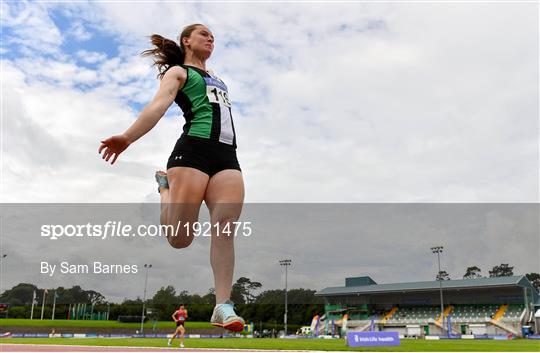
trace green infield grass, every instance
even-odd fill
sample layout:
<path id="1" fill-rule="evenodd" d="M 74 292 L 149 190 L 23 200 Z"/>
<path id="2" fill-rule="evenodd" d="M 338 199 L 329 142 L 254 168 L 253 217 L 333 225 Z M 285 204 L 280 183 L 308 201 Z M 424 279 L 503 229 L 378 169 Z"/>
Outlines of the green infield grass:
<path id="1" fill-rule="evenodd" d="M 90 327 L 109 328 L 132 328 L 135 330 L 140 328 L 140 323 L 121 323 L 116 321 L 94 320 L 41 320 L 37 319 L 33 320 L 25 319 L 0 319 L 0 327 L 7 326 L 45 327 L 50 329 L 64 327 L 85 327 L 92 328 Z M 191 322 L 187 321 L 185 325 L 186 328 L 200 329 L 211 328 L 215 327 L 208 322 Z M 174 322 L 172 321 L 158 321 L 156 328 L 165 328 L 174 329 L 176 327 Z M 144 328 L 153 328 L 153 323 L 149 321 L 144 324 Z"/>
<path id="2" fill-rule="evenodd" d="M 254 339 L 242 338 L 212 339 L 192 339 L 185 339 L 185 348 L 224 348 L 247 349 L 290 350 L 298 350 L 339 351 L 343 350 L 364 351 L 536 351 L 540 351 L 540 341 L 520 339 L 512 340 L 440 340 L 436 341 L 428 340 L 402 340 L 400 346 L 388 347 L 377 347 L 355 348 L 347 347 L 344 340 L 308 339 Z M 13 344 L 13 343 L 38 344 L 73 345 L 99 346 L 167 347 L 167 339 L 142 338 L 140 339 L 128 338 L 18 338 L 0 338 L 0 343 Z M 179 341 L 175 339 L 173 346 L 178 347 Z"/>

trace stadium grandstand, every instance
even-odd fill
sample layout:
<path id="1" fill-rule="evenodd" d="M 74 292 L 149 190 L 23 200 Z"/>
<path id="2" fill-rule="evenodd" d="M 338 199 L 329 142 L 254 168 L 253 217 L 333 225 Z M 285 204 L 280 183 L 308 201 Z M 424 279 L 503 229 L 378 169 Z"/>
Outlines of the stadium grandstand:
<path id="1" fill-rule="evenodd" d="M 370 276 L 346 278 L 344 287 L 327 287 L 315 294 L 325 299 L 325 314 L 313 319 L 312 328 L 313 334 L 343 334 L 347 331 L 396 331 L 406 337 L 421 337 L 433 335 L 507 335 L 522 336 L 522 327 L 535 326 L 535 312 L 540 309 L 540 298 L 538 292 L 525 276 L 517 276 L 399 283 L 377 284 Z M 443 316 L 441 312 L 440 287 L 442 287 L 443 303 Z"/>

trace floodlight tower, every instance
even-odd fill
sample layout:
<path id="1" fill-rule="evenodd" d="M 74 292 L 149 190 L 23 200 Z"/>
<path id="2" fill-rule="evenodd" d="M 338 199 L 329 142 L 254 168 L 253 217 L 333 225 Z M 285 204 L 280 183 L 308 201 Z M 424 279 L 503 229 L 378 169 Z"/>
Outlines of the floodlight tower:
<path id="1" fill-rule="evenodd" d="M 445 324 L 444 309 L 443 301 L 442 282 L 442 276 L 440 276 L 441 272 L 440 259 L 440 254 L 442 254 L 443 250 L 443 246 L 434 246 L 436 247 L 431 247 L 432 253 L 436 253 L 437 254 L 438 266 L 438 275 L 440 294 L 440 299 L 441 313 L 442 321 L 443 333 L 445 329 L 444 322 Z"/>
<path id="2" fill-rule="evenodd" d="M 287 334 L 287 326 L 288 306 L 287 290 L 287 286 L 288 276 L 287 278 L 288 271 L 288 267 L 292 264 L 292 260 L 288 259 L 284 259 L 279 261 L 279 264 L 285 268 L 285 303 L 284 324 L 284 331 L 285 337 Z"/>

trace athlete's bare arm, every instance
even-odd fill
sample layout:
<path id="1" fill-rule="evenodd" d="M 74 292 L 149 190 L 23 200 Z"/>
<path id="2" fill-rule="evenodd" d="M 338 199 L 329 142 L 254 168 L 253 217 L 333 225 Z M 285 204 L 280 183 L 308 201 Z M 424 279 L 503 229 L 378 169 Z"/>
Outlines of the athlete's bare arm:
<path id="1" fill-rule="evenodd" d="M 172 318 L 176 323 L 177 319 L 176 321 L 176 315 L 178 312 L 178 310 L 176 311 L 172 314 Z"/>
<path id="2" fill-rule="evenodd" d="M 187 72 L 183 67 L 176 66 L 171 68 L 166 72 L 161 81 L 160 87 L 153 99 L 143 110 L 137 119 L 123 134 L 110 137 L 102 141 L 98 151 L 101 154 L 104 150 L 102 158 L 108 161 L 112 158 L 111 164 L 114 164 L 119 154 L 129 147 L 129 145 L 137 140 L 153 128 L 165 113 L 175 99 L 178 91 L 184 84 L 187 78 Z"/>
<path id="3" fill-rule="evenodd" d="M 124 134 L 127 136 L 131 143 L 137 140 L 153 128 L 165 113 L 174 100 L 180 87 L 182 87 L 187 78 L 187 73 L 185 69 L 178 66 L 176 66 L 171 68 L 166 72 L 161 81 L 160 87 L 151 102 L 145 106 L 138 118 L 128 130 Z"/>

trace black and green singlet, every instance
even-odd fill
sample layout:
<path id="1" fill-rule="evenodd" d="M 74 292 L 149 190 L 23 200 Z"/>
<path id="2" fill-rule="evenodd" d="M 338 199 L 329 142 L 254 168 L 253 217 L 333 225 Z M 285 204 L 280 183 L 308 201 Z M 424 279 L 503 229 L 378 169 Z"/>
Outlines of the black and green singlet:
<path id="1" fill-rule="evenodd" d="M 210 141 L 219 142 L 236 147 L 236 139 L 233 121 L 231 111 L 231 103 L 228 94 L 227 87 L 222 80 L 196 67 L 185 65 L 181 66 L 187 70 L 187 79 L 182 89 L 178 91 L 175 101 L 183 111 L 186 122 L 183 128 L 183 135 L 202 138 Z"/>

